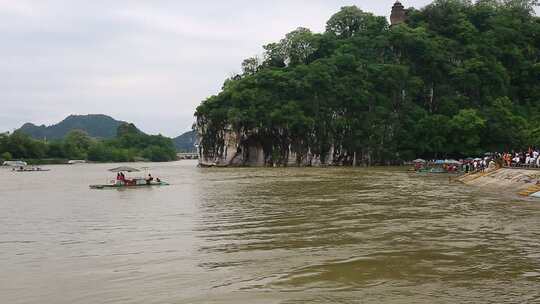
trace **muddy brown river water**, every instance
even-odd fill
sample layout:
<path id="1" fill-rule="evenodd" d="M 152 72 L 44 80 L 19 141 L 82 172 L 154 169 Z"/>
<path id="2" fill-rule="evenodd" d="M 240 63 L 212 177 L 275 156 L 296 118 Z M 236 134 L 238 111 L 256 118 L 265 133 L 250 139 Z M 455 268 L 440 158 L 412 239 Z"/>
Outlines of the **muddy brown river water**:
<path id="1" fill-rule="evenodd" d="M 193 160 L 162 164 L 133 164 L 139 167 L 150 167 L 150 172 L 173 184 L 168 187 L 128 190 L 90 190 L 87 185 L 105 182 L 114 164 L 59 166 L 50 166 L 51 172 L 17 173 L 0 168 L 0 303 L 375 303 L 540 303 L 540 202 L 512 200 L 471 187 L 449 182 L 448 177 L 419 177 L 400 169 L 305 168 L 273 169 L 199 169 Z"/>

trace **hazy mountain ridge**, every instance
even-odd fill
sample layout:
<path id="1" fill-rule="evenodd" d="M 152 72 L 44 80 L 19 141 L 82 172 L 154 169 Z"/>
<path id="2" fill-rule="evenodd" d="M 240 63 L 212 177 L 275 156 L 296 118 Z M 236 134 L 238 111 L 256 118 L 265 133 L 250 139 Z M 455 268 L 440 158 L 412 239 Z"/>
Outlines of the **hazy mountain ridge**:
<path id="1" fill-rule="evenodd" d="M 69 133 L 69 131 L 76 129 L 82 130 L 88 133 L 91 137 L 100 138 L 114 138 L 116 135 L 118 127 L 126 122 L 117 120 L 109 116 L 101 114 L 91 114 L 87 115 L 71 115 L 60 122 L 56 124 L 48 126 L 43 125 L 39 126 L 29 123 L 24 124 L 21 128 L 17 130 L 30 136 L 36 139 L 61 139 Z"/>
<path id="2" fill-rule="evenodd" d="M 85 131 L 90 136 L 95 138 L 110 139 L 117 136 L 117 131 L 119 126 L 128 123 L 124 121 L 117 120 L 107 115 L 101 114 L 91 114 L 87 115 L 71 115 L 60 122 L 49 126 L 43 125 L 38 126 L 32 123 L 25 123 L 22 127 L 17 130 L 32 137 L 32 138 L 42 140 L 42 139 L 55 140 L 63 139 L 69 132 L 76 129 Z M 172 139 L 177 150 L 184 152 L 196 152 L 195 146 L 197 139 L 196 131 L 189 131 Z M 141 134 L 143 132 L 137 129 Z"/>
<path id="3" fill-rule="evenodd" d="M 183 152 L 196 152 L 196 149 L 195 145 L 197 141 L 197 132 L 195 131 L 189 131 L 173 139 L 174 144 L 177 150 Z"/>

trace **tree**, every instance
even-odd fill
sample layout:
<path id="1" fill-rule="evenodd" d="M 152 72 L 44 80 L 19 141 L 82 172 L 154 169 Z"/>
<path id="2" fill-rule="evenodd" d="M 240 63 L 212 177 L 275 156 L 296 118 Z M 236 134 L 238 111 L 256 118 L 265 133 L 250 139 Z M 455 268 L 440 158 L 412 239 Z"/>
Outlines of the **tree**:
<path id="1" fill-rule="evenodd" d="M 88 150 L 92 143 L 92 138 L 84 131 L 75 129 L 69 132 L 64 140 L 64 155 L 70 158 L 79 159 L 86 159 L 87 155 L 86 154 Z"/>
<path id="2" fill-rule="evenodd" d="M 357 34 L 370 32 L 379 33 L 388 26 L 386 19 L 379 17 L 375 17 L 373 14 L 364 12 L 355 6 L 345 6 L 337 13 L 332 16 L 327 23 L 326 27 L 326 31 L 335 35 L 341 38 L 350 38 Z"/>
<path id="3" fill-rule="evenodd" d="M 252 75 L 256 73 L 259 69 L 261 65 L 260 59 L 259 58 L 255 56 L 244 60 L 242 63 L 242 70 L 244 75 Z"/>
<path id="4" fill-rule="evenodd" d="M 480 116 L 476 110 L 472 109 L 463 109 L 451 119 L 450 124 L 453 145 L 455 154 L 463 156 L 477 155 L 483 151 L 479 148 L 480 146 L 482 133 L 486 125 L 486 121 Z"/>
<path id="5" fill-rule="evenodd" d="M 10 152 L 5 152 L 0 155 L 0 158 L 5 161 L 9 161 L 13 159 L 13 158 Z"/>
<path id="6" fill-rule="evenodd" d="M 536 0 L 504 0 L 505 6 L 510 8 L 527 16 L 534 14 L 534 8 L 540 6 L 540 1 Z"/>
<path id="7" fill-rule="evenodd" d="M 278 43 L 271 43 L 264 46 L 263 47 L 265 51 L 264 65 L 270 67 L 272 67 L 281 68 L 286 66 L 285 61 L 285 55 L 282 47 L 283 46 Z"/>
<path id="8" fill-rule="evenodd" d="M 68 157 L 64 148 L 64 142 L 60 141 L 53 141 L 48 143 L 48 147 L 47 156 L 49 158 L 56 158 L 60 159 L 64 158 L 68 158 Z"/>
<path id="9" fill-rule="evenodd" d="M 89 159 L 87 160 L 101 162 L 114 160 L 113 159 L 112 147 L 108 147 L 102 142 L 94 142 L 89 148 L 87 154 L 87 158 Z"/>
<path id="10" fill-rule="evenodd" d="M 176 159 L 176 152 L 173 150 L 169 149 L 166 147 L 162 147 L 153 145 L 148 147 L 144 150 L 142 156 L 154 162 L 159 162 L 170 161 Z"/>
<path id="11" fill-rule="evenodd" d="M 10 152 L 14 158 L 20 159 L 29 158 L 35 158 L 37 159 L 46 157 L 47 148 L 46 144 L 43 142 L 35 140 L 31 138 L 27 135 L 21 132 L 16 131 L 9 136 L 4 148 L 6 152 Z"/>
<path id="12" fill-rule="evenodd" d="M 487 132 L 485 137 L 485 143 L 491 150 L 502 151 L 509 151 L 513 149 L 521 149 L 523 145 L 531 144 L 526 137 L 527 135 L 527 121 L 519 115 L 515 115 L 514 105 L 508 97 L 500 97 L 493 101 L 493 104 L 486 109 L 487 125 Z"/>
<path id="13" fill-rule="evenodd" d="M 285 38 L 280 41 L 280 45 L 283 53 L 285 57 L 285 62 L 291 65 L 303 64 L 307 63 L 309 57 L 316 51 L 317 47 L 317 41 L 315 37 L 309 29 L 300 27 L 295 30 L 287 34 L 286 34 Z"/>
<path id="14" fill-rule="evenodd" d="M 92 138 L 85 131 L 81 130 L 74 129 L 67 134 L 64 140 L 66 144 L 72 145 L 76 148 L 82 150 L 87 150 L 92 143 Z"/>

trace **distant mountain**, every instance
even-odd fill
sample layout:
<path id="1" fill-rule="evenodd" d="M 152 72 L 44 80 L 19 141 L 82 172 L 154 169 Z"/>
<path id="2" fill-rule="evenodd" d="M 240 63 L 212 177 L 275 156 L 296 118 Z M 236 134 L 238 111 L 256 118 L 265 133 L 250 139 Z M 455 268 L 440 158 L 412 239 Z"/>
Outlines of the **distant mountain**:
<path id="1" fill-rule="evenodd" d="M 29 135 L 34 138 L 39 139 L 47 138 L 48 139 L 61 139 L 72 130 L 77 129 L 87 132 L 90 136 L 98 138 L 112 138 L 116 136 L 117 128 L 126 122 L 116 120 L 109 116 L 100 114 L 93 114 L 89 115 L 71 115 L 59 123 L 54 125 L 48 126 L 43 125 L 37 126 L 31 123 L 27 123 L 17 130 Z"/>
<path id="2" fill-rule="evenodd" d="M 196 148 L 195 145 L 197 141 L 197 135 L 196 131 L 189 131 L 173 139 L 174 144 L 177 150 L 177 151 L 186 152 L 196 152 Z"/>

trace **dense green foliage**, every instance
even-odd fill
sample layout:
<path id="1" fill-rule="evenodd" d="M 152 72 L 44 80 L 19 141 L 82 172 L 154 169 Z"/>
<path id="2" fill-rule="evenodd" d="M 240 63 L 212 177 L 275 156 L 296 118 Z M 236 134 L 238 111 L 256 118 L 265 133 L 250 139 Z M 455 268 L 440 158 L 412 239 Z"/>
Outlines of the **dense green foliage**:
<path id="1" fill-rule="evenodd" d="M 222 154 L 227 131 L 242 135 L 242 145 L 255 144 L 263 147 L 267 164 L 282 164 L 290 150 L 299 154 L 314 153 L 327 160 L 332 150 L 335 163 L 352 164 L 354 154 L 359 162 L 380 163 L 424 157 L 460 157 L 485 151 L 521 149 L 529 145 L 540 145 L 540 20 L 533 12 L 534 1 L 512 0 L 503 1 L 483 0 L 475 2 L 461 0 L 438 0 L 420 10 L 409 9 L 407 23 L 390 27 L 384 17 L 378 17 L 354 7 L 345 7 L 328 21 L 325 33 L 319 34 L 300 28 L 288 34 L 280 42 L 266 45 L 264 59 L 250 58 L 243 62 L 244 73 L 225 81 L 222 92 L 205 100 L 196 110 L 197 126 L 203 135 L 201 143 L 208 157 Z"/>
<path id="2" fill-rule="evenodd" d="M 69 132 L 66 137 L 60 140 L 46 142 L 34 139 L 19 131 L 9 134 L 0 134 L 0 158 L 4 160 L 17 159 L 80 159 L 101 162 L 125 162 L 138 160 L 163 161 L 176 160 L 176 152 L 172 140 L 161 135 L 155 136 L 143 134 L 132 124 L 122 124 L 118 128 L 116 137 L 111 139 L 96 139 L 90 136 L 84 131 L 75 129 Z"/>
<path id="3" fill-rule="evenodd" d="M 59 123 L 51 126 L 39 126 L 29 123 L 24 124 L 18 131 L 28 135 L 35 139 L 43 139 L 54 140 L 63 139 L 70 131 L 75 129 L 82 130 L 89 134 L 91 137 L 108 139 L 116 137 L 117 128 L 121 125 L 125 123 L 108 116 L 100 114 L 92 114 L 90 115 L 71 115 Z"/>

